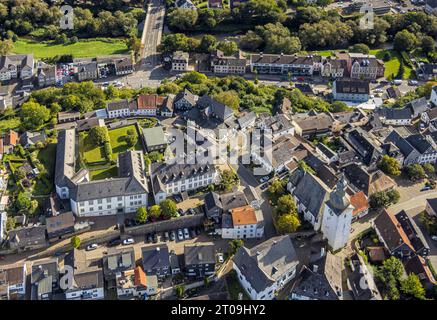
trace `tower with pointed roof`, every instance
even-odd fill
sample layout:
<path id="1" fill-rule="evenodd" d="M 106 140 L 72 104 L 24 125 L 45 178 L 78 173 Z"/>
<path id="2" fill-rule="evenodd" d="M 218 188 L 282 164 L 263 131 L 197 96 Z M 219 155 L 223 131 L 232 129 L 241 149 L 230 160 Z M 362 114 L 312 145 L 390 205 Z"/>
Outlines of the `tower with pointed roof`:
<path id="1" fill-rule="evenodd" d="M 346 245 L 349 238 L 352 219 L 353 207 L 350 202 L 350 198 L 346 191 L 348 185 L 343 174 L 339 179 L 335 188 L 330 194 L 329 198 L 325 203 L 324 211 L 323 213 L 321 230 L 323 234 L 324 238 L 326 238 L 330 247 L 334 251 L 341 249 Z"/>

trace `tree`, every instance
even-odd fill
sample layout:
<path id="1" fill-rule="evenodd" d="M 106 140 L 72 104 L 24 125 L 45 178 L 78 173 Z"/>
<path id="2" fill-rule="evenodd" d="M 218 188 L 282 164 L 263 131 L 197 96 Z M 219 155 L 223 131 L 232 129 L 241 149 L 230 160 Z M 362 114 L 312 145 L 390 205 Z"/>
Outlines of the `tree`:
<path id="1" fill-rule="evenodd" d="M 230 255 L 234 255 L 237 252 L 238 248 L 242 247 L 244 244 L 244 243 L 242 239 L 234 239 L 229 241 L 229 253 Z"/>
<path id="2" fill-rule="evenodd" d="M 399 162 L 394 158 L 387 155 L 384 155 L 381 160 L 379 164 L 380 169 L 385 173 L 392 176 L 399 176 L 401 172 L 401 167 Z"/>
<path id="3" fill-rule="evenodd" d="M 413 273 L 410 273 L 407 278 L 401 281 L 401 290 L 403 293 L 416 299 L 423 300 L 425 299 L 425 291 L 417 275 Z"/>
<path id="4" fill-rule="evenodd" d="M 238 95 L 236 91 L 232 90 L 228 90 L 230 91 L 223 91 L 215 95 L 214 94 L 214 99 L 219 102 L 235 110 L 238 110 L 240 104 L 240 100 Z"/>
<path id="5" fill-rule="evenodd" d="M 81 243 L 81 239 L 77 236 L 73 236 L 71 239 L 71 244 L 73 247 L 73 248 L 77 249 L 79 248 Z"/>
<path id="6" fill-rule="evenodd" d="M 277 205 L 277 212 L 280 214 L 296 214 L 297 210 L 295 202 L 293 198 L 290 194 L 289 194 L 281 196 L 278 200 Z"/>
<path id="7" fill-rule="evenodd" d="M 282 183 L 279 179 L 274 179 L 268 189 L 267 189 L 269 194 L 272 195 L 277 195 L 278 198 L 286 192 Z"/>
<path id="8" fill-rule="evenodd" d="M 400 195 L 399 191 L 395 189 L 391 189 L 386 192 L 390 204 L 396 204 L 399 200 L 400 199 Z"/>
<path id="9" fill-rule="evenodd" d="M 409 178 L 409 179 L 413 181 L 423 179 L 425 176 L 425 171 L 423 167 L 419 164 L 411 164 L 406 167 L 406 172 Z"/>
<path id="10" fill-rule="evenodd" d="M 7 217 L 6 226 L 6 230 L 9 231 L 14 229 L 16 224 L 16 221 L 14 217 Z"/>
<path id="11" fill-rule="evenodd" d="M 283 214 L 278 218 L 276 223 L 278 230 L 278 232 L 283 233 L 290 233 L 295 232 L 300 225 L 300 221 L 297 215 L 295 214 Z"/>
<path id="12" fill-rule="evenodd" d="M 276 22 L 278 23 L 270 23 L 263 26 L 257 26 L 255 29 L 256 33 L 260 35 L 263 39 L 265 43 L 265 51 L 271 53 L 279 53 L 290 54 L 295 53 L 301 50 L 301 44 L 299 38 L 292 36 L 290 30 L 281 24 L 282 23 Z"/>
<path id="13" fill-rule="evenodd" d="M 160 203 L 160 207 L 162 211 L 162 214 L 164 218 L 168 219 L 172 217 L 176 217 L 177 215 L 177 208 L 176 204 L 173 200 L 169 199 L 166 199 Z"/>
<path id="14" fill-rule="evenodd" d="M 228 40 L 224 40 L 226 41 L 220 41 L 217 45 L 217 49 L 221 50 L 227 56 L 233 55 L 234 53 L 238 52 L 238 46 L 236 42 Z"/>
<path id="15" fill-rule="evenodd" d="M 400 298 L 399 287 L 399 283 L 404 273 L 404 268 L 402 262 L 398 259 L 393 256 L 384 261 L 382 266 L 377 269 L 375 275 L 376 277 L 382 284 L 387 297 L 392 300 L 397 300 Z"/>
<path id="16" fill-rule="evenodd" d="M 354 44 L 353 46 L 349 47 L 349 52 L 353 53 L 357 53 L 368 54 L 370 50 L 370 49 L 367 45 L 362 43 L 357 43 L 359 44 Z"/>
<path id="17" fill-rule="evenodd" d="M 0 56 L 3 56 L 8 54 L 11 52 L 12 52 L 14 45 L 13 46 L 13 41 L 9 39 L 1 41 L 0 42 Z"/>
<path id="18" fill-rule="evenodd" d="M 158 205 L 154 205 L 149 208 L 149 214 L 151 218 L 156 220 L 157 219 L 161 216 L 162 212 L 161 207 Z"/>
<path id="19" fill-rule="evenodd" d="M 97 145 L 101 145 L 109 141 L 109 135 L 108 130 L 106 126 L 102 127 L 97 127 L 90 128 L 89 135 L 93 142 Z"/>
<path id="20" fill-rule="evenodd" d="M 141 45 L 141 41 L 136 35 L 132 35 L 129 39 L 126 40 L 126 42 L 128 49 L 132 51 L 136 54 L 140 51 Z"/>
<path id="21" fill-rule="evenodd" d="M 192 29 L 196 24 L 198 19 L 198 15 L 197 10 L 186 9 L 182 8 L 177 8 L 169 13 L 167 17 L 170 27 L 181 30 L 185 30 Z"/>
<path id="22" fill-rule="evenodd" d="M 430 53 L 435 51 L 436 47 L 435 42 L 433 38 L 429 36 L 424 36 L 421 41 L 421 48 L 423 52 Z"/>
<path id="23" fill-rule="evenodd" d="M 129 147 L 133 147 L 137 144 L 138 140 L 138 136 L 135 134 L 130 134 L 128 133 L 127 137 L 126 135 L 126 140 L 127 144 Z"/>
<path id="24" fill-rule="evenodd" d="M 435 172 L 435 168 L 434 165 L 433 165 L 429 163 L 425 163 L 424 165 L 423 163 L 423 167 L 426 172 L 426 173 L 431 174 Z"/>
<path id="25" fill-rule="evenodd" d="M 194 71 L 186 73 L 182 76 L 181 80 L 185 82 L 185 81 L 190 83 L 193 84 L 200 84 L 207 80 L 208 79 L 207 76 L 201 73 Z"/>
<path id="26" fill-rule="evenodd" d="M 231 169 L 227 169 L 220 171 L 220 185 L 221 189 L 226 191 L 230 191 L 232 190 L 234 186 L 238 185 L 239 181 L 238 175 Z"/>
<path id="27" fill-rule="evenodd" d="M 264 42 L 263 38 L 252 30 L 249 30 L 247 33 L 240 37 L 240 47 L 243 49 L 250 51 L 254 51 L 262 46 Z"/>
<path id="28" fill-rule="evenodd" d="M 216 38 L 212 35 L 205 34 L 202 38 L 199 46 L 199 50 L 204 53 L 208 53 L 209 52 L 215 48 L 217 44 L 217 42 Z"/>
<path id="29" fill-rule="evenodd" d="M 416 48 L 419 44 L 419 42 L 417 38 L 414 33 L 409 32 L 408 30 L 404 29 L 396 34 L 394 40 L 394 49 L 400 52 L 403 51 L 410 51 Z"/>
<path id="30" fill-rule="evenodd" d="M 148 214 L 146 209 L 147 208 L 141 207 L 137 209 L 136 220 L 141 223 L 145 223 L 147 222 Z"/>
<path id="31" fill-rule="evenodd" d="M 315 174 L 315 172 L 304 160 L 300 160 L 298 163 L 300 169 L 301 169 L 306 172 L 313 174 Z"/>
<path id="32" fill-rule="evenodd" d="M 31 200 L 29 194 L 24 192 L 20 192 L 17 197 L 16 202 L 16 206 L 18 210 L 19 211 L 28 210 L 31 206 Z"/>
<path id="33" fill-rule="evenodd" d="M 50 116 L 50 111 L 45 106 L 41 105 L 33 100 L 30 100 L 22 105 L 21 112 L 21 119 L 24 127 L 28 129 L 39 129 L 45 122 L 49 120 Z"/>
<path id="34" fill-rule="evenodd" d="M 175 290 L 176 294 L 179 298 L 182 298 L 184 295 L 185 290 L 185 286 L 182 284 L 175 286 Z"/>

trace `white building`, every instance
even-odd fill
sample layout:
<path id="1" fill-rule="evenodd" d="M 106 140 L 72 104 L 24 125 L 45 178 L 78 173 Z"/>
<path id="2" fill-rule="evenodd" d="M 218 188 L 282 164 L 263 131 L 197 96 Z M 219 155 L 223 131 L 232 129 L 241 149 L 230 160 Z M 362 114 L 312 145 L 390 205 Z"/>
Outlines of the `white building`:
<path id="1" fill-rule="evenodd" d="M 34 72 L 34 58 L 32 54 L 27 55 L 14 55 L 0 56 L 0 81 L 6 81 L 18 78 L 22 79 L 26 79 L 31 78 Z"/>
<path id="2" fill-rule="evenodd" d="M 278 292 L 291 280 L 295 277 L 297 267 L 299 263 L 292 241 L 288 235 L 272 238 L 250 249 L 244 246 L 239 248 L 233 259 L 233 269 L 236 271 L 239 282 L 252 300 L 272 300 Z"/>
<path id="3" fill-rule="evenodd" d="M 74 285 L 69 289 L 65 293 L 66 300 L 101 300 L 105 298 L 104 291 L 104 287 L 103 274 L 100 268 L 99 270 L 89 271 L 85 271 L 74 275 Z"/>
<path id="4" fill-rule="evenodd" d="M 3 270 L 6 272 L 6 276 L 8 284 L 9 295 L 12 296 L 17 295 L 21 296 L 26 294 L 26 285 L 27 273 L 26 264 L 21 264 L 23 265 L 19 265 L 5 269 Z"/>
<path id="5" fill-rule="evenodd" d="M 263 215 L 261 210 L 256 210 L 249 205 L 246 206 L 234 208 L 230 210 L 230 214 L 224 213 L 222 216 L 222 238 L 227 239 L 236 239 L 257 238 L 261 238 L 264 234 L 264 220 Z"/>
<path id="6" fill-rule="evenodd" d="M 108 103 L 106 108 L 107 110 L 108 118 L 114 118 L 127 117 L 131 116 L 131 114 L 135 112 L 137 108 L 136 105 L 136 101 L 129 101 L 128 99 L 124 99 L 122 100 Z"/>
<path id="7" fill-rule="evenodd" d="M 186 52 L 180 51 L 176 51 L 173 53 L 172 62 L 172 66 L 171 70 L 179 72 L 188 70 L 189 62 L 189 54 Z"/>
<path id="8" fill-rule="evenodd" d="M 330 193 L 329 199 L 325 204 L 322 220 L 321 230 L 324 238 L 326 238 L 333 251 L 336 251 L 344 247 L 347 243 L 350 233 L 354 207 L 350 203 L 349 197 L 345 192 L 347 185 L 344 176 L 340 178 L 334 191 Z"/>
<path id="9" fill-rule="evenodd" d="M 142 152 L 138 151 L 129 151 L 118 156 L 118 177 L 102 180 L 90 181 L 88 172 L 85 168 L 75 173 L 75 165 L 76 161 L 75 150 L 75 131 L 72 129 L 63 131 L 58 134 L 58 139 L 55 172 L 55 185 L 58 196 L 62 199 L 69 199 L 72 212 L 78 216 L 95 216 L 114 215 L 118 213 L 125 213 L 134 212 L 140 207 L 147 207 L 148 191 L 148 187 L 145 174 L 144 157 Z"/>
<path id="10" fill-rule="evenodd" d="M 141 267 L 136 267 L 135 270 L 127 270 L 116 275 L 117 293 L 117 297 L 120 299 L 130 299 L 143 297 L 145 295 L 149 296 L 154 295 L 158 293 L 158 279 L 156 275 L 146 275 Z"/>
<path id="11" fill-rule="evenodd" d="M 2 243 L 6 236 L 6 228 L 7 216 L 6 212 L 1 212 L 0 215 L 0 244 Z"/>

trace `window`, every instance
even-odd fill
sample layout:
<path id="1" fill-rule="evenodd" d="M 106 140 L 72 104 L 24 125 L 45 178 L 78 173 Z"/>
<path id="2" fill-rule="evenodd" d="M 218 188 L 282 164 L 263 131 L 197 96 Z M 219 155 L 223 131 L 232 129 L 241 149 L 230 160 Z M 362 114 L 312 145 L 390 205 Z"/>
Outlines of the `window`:
<path id="1" fill-rule="evenodd" d="M 120 196 L 116 199 L 119 201 L 122 201 L 123 197 L 122 199 L 122 196 Z"/>
<path id="2" fill-rule="evenodd" d="M 89 205 L 93 205 L 94 204 L 94 200 L 89 200 L 88 203 Z"/>
<path id="3" fill-rule="evenodd" d="M 97 202 L 98 204 L 102 204 L 103 200 L 102 199 L 98 199 Z"/>

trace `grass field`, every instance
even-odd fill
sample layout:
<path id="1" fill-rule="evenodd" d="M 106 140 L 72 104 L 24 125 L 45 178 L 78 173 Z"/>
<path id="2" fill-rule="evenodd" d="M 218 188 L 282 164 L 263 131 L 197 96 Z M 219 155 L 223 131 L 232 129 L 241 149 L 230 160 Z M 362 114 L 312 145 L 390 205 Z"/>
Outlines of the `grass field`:
<path id="1" fill-rule="evenodd" d="M 96 146 L 88 134 L 83 138 L 84 139 L 80 138 L 79 143 L 81 153 L 84 160 L 87 164 L 90 164 L 100 162 L 105 162 L 106 160 L 104 154 L 104 150 L 102 146 Z"/>
<path id="2" fill-rule="evenodd" d="M 401 56 L 399 53 L 393 50 L 371 50 L 370 53 L 375 55 L 378 59 L 383 59 L 386 52 L 388 52 L 389 53 L 391 57 L 389 61 L 384 61 L 385 68 L 385 72 L 384 75 L 386 78 L 392 75 L 394 79 L 398 74 L 400 66 Z M 408 79 L 410 76 L 412 71 L 410 67 L 408 67 L 404 62 L 404 70 L 403 79 Z"/>
<path id="3" fill-rule="evenodd" d="M 38 151 L 38 153 L 37 158 L 45 168 L 51 178 L 54 176 L 54 171 L 56 155 L 56 144 L 54 143 L 49 143 L 45 148 Z"/>
<path id="4" fill-rule="evenodd" d="M 103 169 L 90 170 L 90 176 L 91 180 L 100 180 L 117 176 L 118 172 L 117 170 L 117 166 L 110 166 L 112 167 L 101 168 Z"/>
<path id="5" fill-rule="evenodd" d="M 110 130 L 109 133 L 110 141 L 112 149 L 113 155 L 113 159 L 117 159 L 119 153 L 121 153 L 125 152 L 130 149 L 129 148 L 126 141 L 125 137 L 128 135 L 127 132 L 129 129 L 134 130 L 135 134 L 138 135 L 137 131 L 134 125 L 130 125 L 132 126 L 127 126 L 116 129 Z M 142 150 L 142 147 L 141 142 L 139 137 L 138 136 L 138 141 L 136 145 L 134 146 L 134 150 Z"/>
<path id="6" fill-rule="evenodd" d="M 71 54 L 76 58 L 92 57 L 106 55 L 126 53 L 128 49 L 123 39 L 103 39 L 92 39 L 81 40 L 74 44 L 63 45 L 61 44 L 53 44 L 49 42 L 36 42 L 25 39 L 20 39 L 14 43 L 14 47 L 13 52 L 19 54 L 33 53 L 35 58 L 47 58 L 59 55 Z"/>

